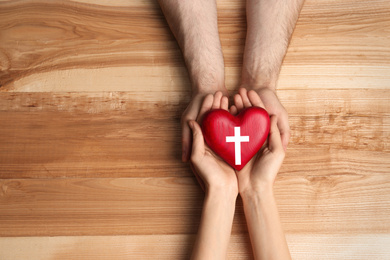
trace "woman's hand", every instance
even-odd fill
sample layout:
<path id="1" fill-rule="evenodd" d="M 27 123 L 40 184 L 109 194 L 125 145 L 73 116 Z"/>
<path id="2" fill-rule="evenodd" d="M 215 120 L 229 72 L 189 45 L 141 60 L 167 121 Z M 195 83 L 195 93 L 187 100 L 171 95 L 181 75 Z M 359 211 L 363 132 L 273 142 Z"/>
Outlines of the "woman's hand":
<path id="1" fill-rule="evenodd" d="M 191 158 L 191 164 L 194 172 L 197 176 L 199 182 L 206 192 L 212 189 L 229 193 L 237 196 L 238 190 L 237 180 L 234 169 L 232 168 L 218 156 L 205 144 L 200 124 L 204 114 L 209 111 L 215 109 L 221 109 L 228 110 L 228 98 L 221 93 L 223 92 L 216 92 L 214 95 L 210 94 L 205 97 L 198 116 L 197 121 L 190 121 L 189 125 L 192 130 L 193 136 L 193 140 Z"/>
<path id="2" fill-rule="evenodd" d="M 254 254 L 254 259 L 291 259 L 291 258 L 280 219 L 273 191 L 273 184 L 285 156 L 276 116 L 272 116 L 269 136 L 268 141 L 257 154 L 241 171 L 237 172 L 238 184 L 239 190 L 243 203 L 246 220 Z M 240 89 L 238 94 L 234 97 L 235 105 L 233 108 L 234 112 L 238 112 L 245 108 L 253 106 L 264 107 L 260 98 L 256 92 L 252 90 L 248 92 L 246 89 Z"/>
<path id="3" fill-rule="evenodd" d="M 189 125 L 193 133 L 193 140 L 191 158 L 191 164 L 194 172 L 206 193 L 197 238 L 195 242 L 191 259 L 226 259 L 227 252 L 232 226 L 235 208 L 235 204 L 238 192 L 237 178 L 233 169 L 213 152 L 210 149 L 204 142 L 202 131 L 199 125 L 205 113 L 212 109 L 228 109 L 228 100 L 220 91 L 212 95 L 207 95 L 203 102 L 197 121 L 190 121 Z"/>
<path id="4" fill-rule="evenodd" d="M 272 188 L 275 179 L 284 159 L 285 154 L 279 130 L 277 124 L 277 120 L 276 116 L 272 116 L 271 119 L 270 132 L 268 140 L 262 148 L 241 171 L 237 172 L 238 184 L 239 191 L 242 196 L 245 193 L 260 193 L 265 189 Z M 248 92 L 245 88 L 241 88 L 238 94 L 234 96 L 235 105 L 232 109 L 233 113 L 240 112 L 242 109 L 254 106 L 265 108 L 260 98 L 256 92 L 252 90 Z"/>

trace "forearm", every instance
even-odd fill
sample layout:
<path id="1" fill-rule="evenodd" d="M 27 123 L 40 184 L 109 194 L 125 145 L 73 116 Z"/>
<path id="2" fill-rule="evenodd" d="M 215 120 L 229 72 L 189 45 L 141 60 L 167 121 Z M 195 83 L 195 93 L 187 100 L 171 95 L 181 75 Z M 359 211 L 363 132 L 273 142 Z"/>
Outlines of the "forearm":
<path id="1" fill-rule="evenodd" d="M 258 193 L 241 194 L 243 201 L 245 214 L 249 232 L 255 259 L 273 260 L 274 259 L 291 259 L 288 247 L 281 224 L 279 215 L 272 189 L 272 186 L 260 194 Z"/>
<path id="2" fill-rule="evenodd" d="M 247 0 L 247 33 L 243 64 L 242 79 L 242 84 L 254 88 L 268 87 L 275 90 L 277 81 L 282 63 L 293 31 L 301 9 L 303 4 L 304 0 Z"/>
<path id="3" fill-rule="evenodd" d="M 193 250 L 192 259 L 226 259 L 227 250 L 229 242 L 232 226 L 235 207 L 236 195 L 230 195 L 227 193 L 222 193 L 218 191 L 207 191 L 204 203 L 202 215 L 197 237 Z"/>
<path id="4" fill-rule="evenodd" d="M 198 92 L 206 92 L 213 93 L 218 90 L 225 90 L 224 79 L 224 63 L 218 31 L 217 18 L 217 11 L 216 2 L 207 0 L 189 1 L 163 0 L 159 0 L 160 5 L 170 27 L 178 42 L 183 54 L 189 74 L 192 85 L 193 91 Z"/>

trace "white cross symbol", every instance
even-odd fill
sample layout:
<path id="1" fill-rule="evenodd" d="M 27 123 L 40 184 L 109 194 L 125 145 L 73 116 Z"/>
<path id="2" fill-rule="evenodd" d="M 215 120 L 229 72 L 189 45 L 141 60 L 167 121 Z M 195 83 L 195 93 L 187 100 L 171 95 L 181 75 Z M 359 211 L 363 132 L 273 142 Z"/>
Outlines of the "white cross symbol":
<path id="1" fill-rule="evenodd" d="M 241 142 L 249 142 L 249 136 L 240 136 L 240 127 L 234 127 L 234 136 L 226 136 L 226 142 L 234 142 L 235 144 L 235 165 L 241 165 Z"/>

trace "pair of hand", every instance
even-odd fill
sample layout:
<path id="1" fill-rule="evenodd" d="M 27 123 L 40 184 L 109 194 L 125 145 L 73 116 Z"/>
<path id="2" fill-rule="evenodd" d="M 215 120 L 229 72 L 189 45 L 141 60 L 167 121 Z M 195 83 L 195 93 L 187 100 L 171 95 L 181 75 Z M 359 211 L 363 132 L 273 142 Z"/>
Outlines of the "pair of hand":
<path id="1" fill-rule="evenodd" d="M 216 92 L 214 95 L 210 94 L 206 96 L 199 110 L 197 121 L 193 120 L 188 123 L 193 133 L 193 138 L 191 158 L 192 167 L 201 185 L 206 191 L 212 188 L 238 194 L 258 192 L 273 185 L 274 181 L 283 161 L 285 153 L 282 142 L 281 134 L 277 125 L 277 116 L 271 116 L 271 122 L 269 138 L 266 144 L 241 171 L 237 172 L 212 151 L 204 142 L 202 131 L 199 125 L 204 114 L 208 111 L 214 109 L 222 109 L 226 110 L 233 114 L 239 113 L 242 109 L 253 106 L 264 107 L 262 100 L 256 92 L 252 90 L 248 92 L 243 87 L 234 98 L 234 105 L 228 110 L 228 98 L 220 92 Z"/>
<path id="2" fill-rule="evenodd" d="M 224 95 L 228 95 L 226 88 L 220 89 L 213 88 L 206 91 L 200 91 L 196 92 L 187 108 L 183 113 L 181 122 L 182 128 L 182 161 L 186 162 L 190 159 L 191 151 L 192 137 L 188 122 L 192 120 L 197 120 L 202 103 L 205 97 L 209 94 L 213 94 L 220 90 Z M 275 91 L 267 87 L 260 87 L 255 89 L 268 113 L 277 117 L 277 124 L 281 134 L 282 143 L 285 151 L 286 150 L 290 136 L 290 129 L 288 119 L 288 114 L 276 95 Z M 246 89 L 240 87 L 239 93 L 235 97 L 235 103 L 242 102 L 238 104 L 239 107 L 251 105 L 245 93 Z M 241 96 L 241 102 L 238 96 Z M 246 86 L 244 87 L 251 88 Z"/>

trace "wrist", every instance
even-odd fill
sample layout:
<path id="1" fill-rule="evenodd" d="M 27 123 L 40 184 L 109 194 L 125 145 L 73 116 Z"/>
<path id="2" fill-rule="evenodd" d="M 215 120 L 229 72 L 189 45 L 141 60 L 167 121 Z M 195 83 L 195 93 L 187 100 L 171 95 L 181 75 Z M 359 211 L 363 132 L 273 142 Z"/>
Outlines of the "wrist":
<path id="1" fill-rule="evenodd" d="M 264 90 L 269 90 L 275 93 L 276 93 L 276 83 L 263 82 L 253 81 L 246 81 L 242 80 L 241 83 L 240 87 L 246 88 L 249 92 L 249 90 L 253 90 L 259 93 Z"/>
<path id="2" fill-rule="evenodd" d="M 193 94 L 213 94 L 218 91 L 221 91 L 222 93 L 227 94 L 227 90 L 225 86 L 224 69 L 209 69 L 210 70 L 206 71 L 204 69 L 194 72 L 194 69 L 190 69 L 192 73 L 190 73 L 191 82 Z"/>
<path id="3" fill-rule="evenodd" d="M 257 90 L 265 88 L 269 89 L 273 91 L 276 91 L 277 80 L 278 76 L 276 75 L 264 75 L 264 73 L 258 72 L 256 70 L 252 71 L 252 70 L 245 67 L 244 66 L 242 74 L 241 85 L 249 90 Z"/>
<path id="4" fill-rule="evenodd" d="M 272 184 L 264 183 L 262 184 L 256 185 L 255 187 L 245 188 L 247 189 L 240 190 L 240 195 L 243 201 L 250 200 L 256 200 L 273 197 L 273 186 Z"/>
<path id="5" fill-rule="evenodd" d="M 206 192 L 206 197 L 213 198 L 217 200 L 223 202 L 221 201 L 227 202 L 231 202 L 235 203 L 236 199 L 238 195 L 238 191 L 236 187 L 223 187 L 211 186 L 207 186 L 206 189 L 205 194 Z"/>
<path id="6" fill-rule="evenodd" d="M 277 97 L 276 91 L 277 90 L 271 87 L 264 86 L 250 85 L 252 86 L 245 85 L 241 85 L 241 87 L 246 88 L 248 92 L 249 91 L 252 90 L 256 92 L 263 102 L 263 104 L 265 100 Z M 266 104 L 263 105 L 267 106 Z"/>
<path id="7" fill-rule="evenodd" d="M 214 94 L 219 91 L 221 91 L 224 95 L 228 95 L 228 91 L 225 85 L 224 80 L 220 79 L 214 79 L 209 81 L 212 84 L 205 84 L 200 81 L 195 80 L 197 81 L 194 83 L 192 83 L 192 91 L 193 95 L 202 95 L 204 96 L 208 94 Z"/>

